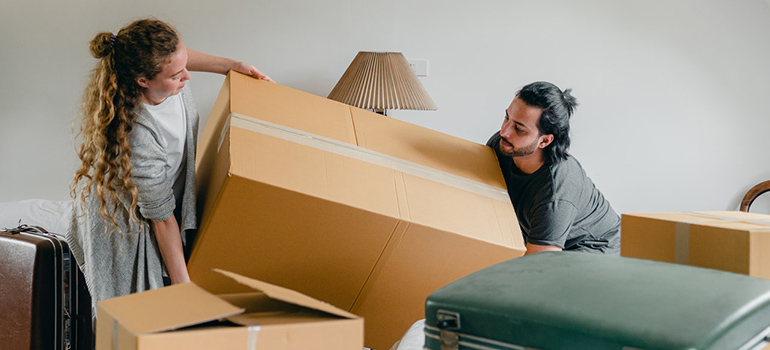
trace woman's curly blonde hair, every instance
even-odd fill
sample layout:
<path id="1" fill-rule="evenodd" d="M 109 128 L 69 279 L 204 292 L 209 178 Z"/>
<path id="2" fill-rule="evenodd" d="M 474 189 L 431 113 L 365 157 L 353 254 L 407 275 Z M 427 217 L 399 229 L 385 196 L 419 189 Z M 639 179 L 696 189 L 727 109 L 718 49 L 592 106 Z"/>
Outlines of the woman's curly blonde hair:
<path id="1" fill-rule="evenodd" d="M 128 194 L 131 200 L 129 214 L 132 221 L 140 222 L 137 216 L 138 190 L 132 181 L 131 152 L 128 136 L 132 129 L 135 118 L 135 110 L 142 101 L 143 88 L 136 82 L 137 77 L 152 80 L 169 60 L 170 55 L 175 52 L 180 40 L 176 31 L 169 25 L 159 20 L 150 18 L 137 20 L 119 31 L 117 35 L 105 32 L 97 34 L 90 44 L 90 53 L 98 60 L 84 93 L 81 107 L 82 117 L 78 134 L 83 138 L 77 152 L 82 163 L 75 174 L 71 190 L 72 197 L 76 200 L 79 194 L 82 206 L 86 206 L 86 199 L 94 191 L 101 201 L 100 213 L 102 217 L 112 223 L 122 236 L 122 231 L 115 218 L 121 195 Z"/>

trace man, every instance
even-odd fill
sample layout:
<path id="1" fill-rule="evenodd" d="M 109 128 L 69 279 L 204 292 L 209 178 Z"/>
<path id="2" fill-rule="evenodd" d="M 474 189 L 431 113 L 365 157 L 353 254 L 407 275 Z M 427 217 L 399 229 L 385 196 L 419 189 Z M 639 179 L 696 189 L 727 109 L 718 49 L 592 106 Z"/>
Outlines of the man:
<path id="1" fill-rule="evenodd" d="M 567 152 L 570 144 L 569 131 L 569 121 L 577 102 L 568 89 L 563 92 L 553 84 L 545 82 L 536 82 L 522 88 L 507 109 L 501 130 L 490 138 L 487 145 L 495 149 L 526 244 L 526 255 L 544 251 L 578 251 L 603 254 L 620 255 L 620 218 L 588 177 L 578 161 Z"/>

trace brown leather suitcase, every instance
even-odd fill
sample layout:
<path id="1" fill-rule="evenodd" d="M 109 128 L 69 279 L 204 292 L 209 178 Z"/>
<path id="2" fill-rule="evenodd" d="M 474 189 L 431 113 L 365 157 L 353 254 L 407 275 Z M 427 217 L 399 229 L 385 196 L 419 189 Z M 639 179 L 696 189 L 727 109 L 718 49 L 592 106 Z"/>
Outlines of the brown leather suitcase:
<path id="1" fill-rule="evenodd" d="M 13 229 L 0 229 L 0 350 L 49 349 L 71 349 L 88 350 L 93 349 L 93 337 L 91 299 L 82 273 L 72 257 L 64 237 L 49 233 L 40 227 L 22 225 Z"/>

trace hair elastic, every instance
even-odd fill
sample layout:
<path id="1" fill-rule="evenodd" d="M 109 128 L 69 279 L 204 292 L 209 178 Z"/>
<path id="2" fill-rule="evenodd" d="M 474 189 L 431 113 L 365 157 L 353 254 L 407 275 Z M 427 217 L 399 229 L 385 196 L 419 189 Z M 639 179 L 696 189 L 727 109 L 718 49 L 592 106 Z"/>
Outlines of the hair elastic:
<path id="1" fill-rule="evenodd" d="M 111 48 L 114 47 L 115 42 L 117 38 L 117 36 L 113 34 L 113 36 L 112 34 L 109 40 L 110 42 L 110 46 Z"/>

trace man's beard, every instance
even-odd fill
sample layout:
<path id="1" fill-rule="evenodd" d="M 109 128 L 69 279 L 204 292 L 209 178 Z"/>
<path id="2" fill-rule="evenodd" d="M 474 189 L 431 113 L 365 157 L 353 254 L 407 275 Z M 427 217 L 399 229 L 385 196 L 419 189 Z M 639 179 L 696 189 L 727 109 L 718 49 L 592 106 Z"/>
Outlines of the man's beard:
<path id="1" fill-rule="evenodd" d="M 510 143 L 507 143 L 513 147 L 513 151 L 509 152 L 503 150 L 503 147 L 499 147 L 501 153 L 506 156 L 511 157 L 521 157 L 530 155 L 534 153 L 537 148 L 538 140 L 537 138 L 533 143 L 529 145 L 522 148 L 517 148 Z M 502 137 L 500 143 L 506 142 Z"/>

